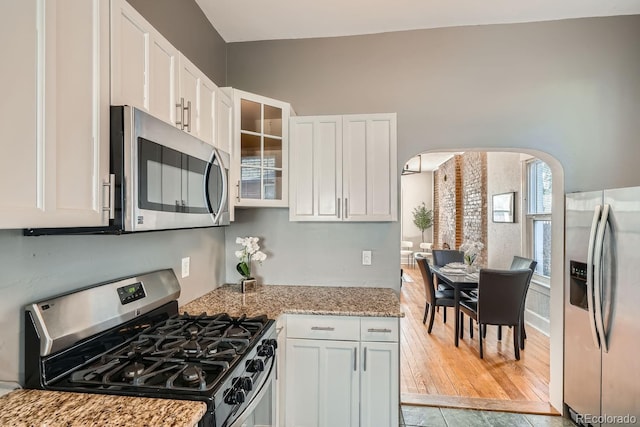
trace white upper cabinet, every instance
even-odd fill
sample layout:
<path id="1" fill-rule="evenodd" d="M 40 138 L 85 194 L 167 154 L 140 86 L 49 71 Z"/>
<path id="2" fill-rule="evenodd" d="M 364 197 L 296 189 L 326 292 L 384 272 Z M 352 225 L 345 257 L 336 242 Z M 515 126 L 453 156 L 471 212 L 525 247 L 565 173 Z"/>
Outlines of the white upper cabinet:
<path id="1" fill-rule="evenodd" d="M 212 145 L 215 145 L 216 133 L 215 127 L 216 117 L 216 106 L 217 86 L 201 71 L 183 55 L 180 53 L 179 79 L 180 95 L 177 109 L 179 116 L 176 121 L 178 127 Z"/>
<path id="2" fill-rule="evenodd" d="M 233 121 L 233 102 L 231 97 L 222 89 L 218 88 L 216 99 L 216 146 L 227 153 L 231 154 L 233 150 L 233 131 L 232 127 Z"/>
<path id="3" fill-rule="evenodd" d="M 111 101 L 112 105 L 131 105 L 143 110 L 213 145 L 216 139 L 216 105 L 217 87 L 211 80 L 172 45 L 125 0 L 112 0 L 111 7 Z"/>
<path id="4" fill-rule="evenodd" d="M 301 221 L 342 221 L 342 155 L 343 150 L 342 131 L 342 116 L 330 116 L 304 117 L 290 118 L 291 145 L 290 150 L 290 220 Z"/>
<path id="5" fill-rule="evenodd" d="M 179 88 L 177 82 L 177 78 L 179 58 L 179 51 L 174 47 L 156 31 L 150 31 L 149 48 L 149 53 L 148 112 L 152 115 L 162 120 L 171 124 L 176 124 L 177 102 Z"/>
<path id="6" fill-rule="evenodd" d="M 377 114 L 349 115 L 343 117 L 343 177 L 344 221 L 397 221 L 397 136 L 396 113 L 392 114 Z"/>
<path id="7" fill-rule="evenodd" d="M 295 117 L 290 119 L 291 135 L 291 155 L 290 160 L 291 182 L 290 221 L 397 221 L 397 154 L 396 113 L 386 114 L 375 114 L 332 116 Z"/>
<path id="8" fill-rule="evenodd" d="M 102 181 L 108 181 L 109 159 L 109 49 L 109 3 L 98 0 L 28 0 L 0 3 L 0 34 L 5 42 L 1 46 L 3 60 L 12 67 L 1 67 L 0 84 L 4 99 L 1 107 L 0 124 L 1 131 L 0 144 L 4 155 L 0 157 L 0 228 L 84 227 L 108 225 L 108 211 L 103 211 L 103 190 L 108 190 Z"/>
<path id="9" fill-rule="evenodd" d="M 235 194 L 231 193 L 230 206 L 288 207 L 288 123 L 291 110 L 288 103 L 238 90 L 233 88 L 234 124 L 234 143 L 232 154 L 231 182 L 235 187 Z"/>
<path id="10" fill-rule="evenodd" d="M 178 119 L 177 102 L 179 90 L 178 80 L 179 52 L 157 31 L 125 0 L 111 0 L 111 105 L 131 105 L 147 112 L 167 122 L 175 125 Z"/>
<path id="11" fill-rule="evenodd" d="M 111 105 L 130 105 L 149 112 L 149 82 L 150 38 L 153 27 L 125 0 L 111 0 Z"/>

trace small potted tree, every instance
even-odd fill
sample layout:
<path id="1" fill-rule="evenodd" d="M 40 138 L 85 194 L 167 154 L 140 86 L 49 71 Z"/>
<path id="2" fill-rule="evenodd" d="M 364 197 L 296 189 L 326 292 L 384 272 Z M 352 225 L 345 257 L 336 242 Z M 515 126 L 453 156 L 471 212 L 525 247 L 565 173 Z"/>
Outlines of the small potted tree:
<path id="1" fill-rule="evenodd" d="M 426 208 L 424 201 L 420 205 L 413 209 L 413 221 L 417 228 L 420 229 L 422 236 L 422 243 L 424 243 L 424 231 L 431 227 L 433 224 L 433 211 Z"/>

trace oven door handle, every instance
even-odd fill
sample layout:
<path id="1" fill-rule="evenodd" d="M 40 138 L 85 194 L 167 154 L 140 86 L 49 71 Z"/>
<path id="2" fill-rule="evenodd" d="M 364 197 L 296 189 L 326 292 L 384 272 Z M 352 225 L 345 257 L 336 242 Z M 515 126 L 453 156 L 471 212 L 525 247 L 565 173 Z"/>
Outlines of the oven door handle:
<path id="1" fill-rule="evenodd" d="M 244 422 L 252 415 L 258 405 L 262 400 L 267 392 L 270 390 L 274 380 L 272 375 L 270 374 L 268 379 L 264 382 L 262 387 L 258 393 L 253 396 L 250 403 L 245 409 L 228 427 L 241 427 Z"/>

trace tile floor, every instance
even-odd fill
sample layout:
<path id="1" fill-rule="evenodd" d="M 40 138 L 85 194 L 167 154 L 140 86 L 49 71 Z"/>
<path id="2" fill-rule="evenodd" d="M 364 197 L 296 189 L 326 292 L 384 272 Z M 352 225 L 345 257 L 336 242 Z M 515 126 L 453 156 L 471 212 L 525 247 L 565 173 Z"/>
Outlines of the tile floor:
<path id="1" fill-rule="evenodd" d="M 414 406 L 402 405 L 400 427 L 412 427 L 416 426 L 425 427 L 572 427 L 576 426 L 571 421 L 558 416 L 535 415 L 461 409 Z"/>

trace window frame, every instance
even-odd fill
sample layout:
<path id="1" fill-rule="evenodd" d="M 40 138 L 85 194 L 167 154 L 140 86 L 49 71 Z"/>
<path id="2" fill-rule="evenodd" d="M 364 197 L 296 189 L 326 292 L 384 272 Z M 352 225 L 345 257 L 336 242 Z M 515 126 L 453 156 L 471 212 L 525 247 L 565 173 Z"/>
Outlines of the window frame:
<path id="1" fill-rule="evenodd" d="M 523 252 L 529 258 L 534 259 L 534 243 L 535 245 L 534 226 L 536 221 L 548 221 L 552 225 L 552 220 L 553 204 L 550 212 L 546 213 L 530 213 L 530 195 L 532 190 L 530 170 L 531 163 L 538 162 L 546 163 L 537 158 L 531 158 L 523 161 L 523 192 L 522 215 L 524 227 Z M 534 271 L 532 281 L 544 287 L 550 288 L 551 280 L 551 276 L 546 276 L 539 274 Z"/>

